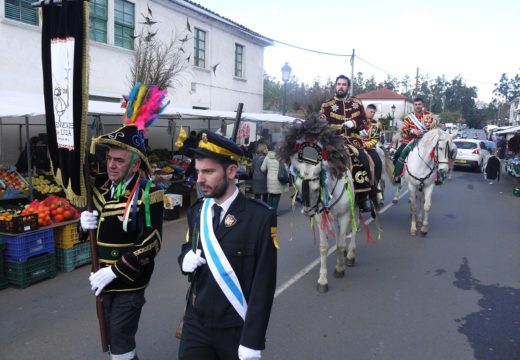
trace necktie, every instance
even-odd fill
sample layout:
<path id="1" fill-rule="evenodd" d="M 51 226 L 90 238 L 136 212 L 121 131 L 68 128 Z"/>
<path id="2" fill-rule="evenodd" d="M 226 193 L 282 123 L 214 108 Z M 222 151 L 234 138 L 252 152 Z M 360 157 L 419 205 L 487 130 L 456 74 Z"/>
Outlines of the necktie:
<path id="1" fill-rule="evenodd" d="M 214 204 L 212 208 L 213 208 L 213 230 L 216 231 L 219 225 L 220 221 L 220 217 L 222 209 L 218 204 Z"/>

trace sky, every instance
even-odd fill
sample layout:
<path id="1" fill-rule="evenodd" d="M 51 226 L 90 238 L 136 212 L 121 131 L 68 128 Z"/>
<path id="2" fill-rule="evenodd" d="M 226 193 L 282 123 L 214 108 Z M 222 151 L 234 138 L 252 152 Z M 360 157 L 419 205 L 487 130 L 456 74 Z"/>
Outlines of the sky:
<path id="1" fill-rule="evenodd" d="M 414 85 L 417 71 L 433 80 L 438 76 L 444 75 L 448 81 L 461 74 L 467 86 L 478 87 L 478 99 L 485 102 L 491 101 L 494 84 L 499 82 L 501 75 L 505 73 L 511 78 L 520 73 L 520 1 L 516 0 L 443 0 L 429 1 L 391 0 L 369 0 L 356 2 L 348 0 L 329 1 L 301 0 L 195 0 L 195 2 L 266 37 L 301 47 L 323 52 L 348 55 L 355 49 L 354 73 L 362 72 L 365 79 L 373 76 L 379 82 L 391 75 L 400 79 L 406 75 L 410 76 Z M 292 73 L 299 81 L 309 84 L 318 79 L 323 83 L 342 73 L 350 77 L 351 71 L 350 58 L 324 55 L 298 50 L 277 43 L 265 49 L 264 66 L 266 73 L 281 80 L 281 68 L 287 61 L 292 69 Z"/>

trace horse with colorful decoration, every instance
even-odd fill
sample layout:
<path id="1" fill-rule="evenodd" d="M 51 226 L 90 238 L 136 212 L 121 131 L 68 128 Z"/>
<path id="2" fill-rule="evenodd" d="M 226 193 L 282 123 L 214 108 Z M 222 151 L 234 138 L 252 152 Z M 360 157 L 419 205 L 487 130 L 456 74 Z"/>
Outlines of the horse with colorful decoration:
<path id="1" fill-rule="evenodd" d="M 342 137 L 336 134 L 336 130 L 330 127 L 316 116 L 312 116 L 305 120 L 296 120 L 285 130 L 282 142 L 278 145 L 277 152 L 280 159 L 286 163 L 290 164 L 290 171 L 293 178 L 293 184 L 296 191 L 294 199 L 298 196 L 303 196 L 303 213 L 310 218 L 312 229 L 316 224 L 319 230 L 320 246 L 320 272 L 317 287 L 319 292 L 328 292 L 327 267 L 327 257 L 335 248 L 329 250 L 328 237 L 336 239 L 337 257 L 334 276 L 338 278 L 344 277 L 346 265 L 353 266 L 355 262 L 356 240 L 357 223 L 356 222 L 353 180 L 349 169 L 350 158 L 344 147 L 344 141 Z M 351 237 L 347 253 L 346 244 L 347 231 Z"/>

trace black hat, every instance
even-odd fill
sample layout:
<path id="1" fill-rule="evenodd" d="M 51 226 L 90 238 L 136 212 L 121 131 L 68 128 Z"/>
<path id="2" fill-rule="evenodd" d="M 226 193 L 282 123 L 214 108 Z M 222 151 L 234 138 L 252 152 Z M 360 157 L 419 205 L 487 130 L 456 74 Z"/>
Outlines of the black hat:
<path id="1" fill-rule="evenodd" d="M 199 133 L 199 140 L 197 148 L 192 150 L 195 153 L 201 155 L 201 156 L 223 161 L 237 161 L 243 156 L 243 152 L 237 144 L 231 140 L 221 135 L 210 131 L 204 130 Z"/>
<path id="2" fill-rule="evenodd" d="M 95 153 L 95 146 L 100 145 L 115 146 L 129 151 L 138 155 L 141 160 L 141 168 L 151 174 L 151 167 L 146 154 L 144 131 L 138 129 L 136 125 L 132 124 L 125 125 L 110 133 L 92 139 L 91 149 L 91 153 Z"/>

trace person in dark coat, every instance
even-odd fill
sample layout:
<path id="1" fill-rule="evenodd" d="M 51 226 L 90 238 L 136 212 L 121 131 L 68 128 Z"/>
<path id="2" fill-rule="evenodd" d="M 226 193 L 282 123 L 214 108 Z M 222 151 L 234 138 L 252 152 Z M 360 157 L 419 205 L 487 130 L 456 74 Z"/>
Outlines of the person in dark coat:
<path id="1" fill-rule="evenodd" d="M 484 172 L 485 178 L 486 180 L 490 180 L 490 184 L 493 184 L 493 180 L 497 180 L 498 181 L 500 180 L 501 164 L 500 159 L 496 156 L 493 153 L 488 159 L 485 168 Z"/>
<path id="2" fill-rule="evenodd" d="M 256 199 L 260 199 L 266 203 L 268 199 L 267 184 L 267 174 L 261 170 L 262 164 L 266 156 L 268 149 L 266 145 L 261 143 L 256 148 L 256 153 L 253 157 L 252 161 L 253 165 L 252 180 L 251 182 L 252 186 L 252 192 Z"/>
<path id="3" fill-rule="evenodd" d="M 188 275 L 191 285 L 188 291 L 187 304 L 180 339 L 179 360 L 236 360 L 255 360 L 261 358 L 261 352 L 265 347 L 265 337 L 276 286 L 276 272 L 277 264 L 276 213 L 263 202 L 247 198 L 237 188 L 234 181 L 237 170 L 237 162 L 243 153 L 236 144 L 220 135 L 208 131 L 203 133 L 195 151 L 195 166 L 199 175 L 197 180 L 204 196 L 189 209 L 187 242 L 183 245 L 178 260 L 183 274 Z"/>

